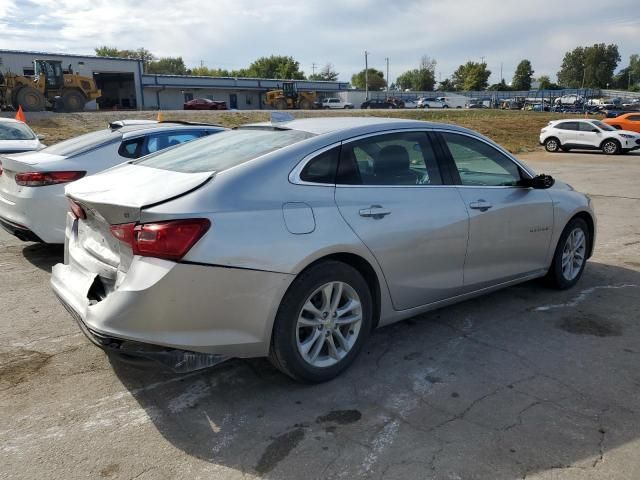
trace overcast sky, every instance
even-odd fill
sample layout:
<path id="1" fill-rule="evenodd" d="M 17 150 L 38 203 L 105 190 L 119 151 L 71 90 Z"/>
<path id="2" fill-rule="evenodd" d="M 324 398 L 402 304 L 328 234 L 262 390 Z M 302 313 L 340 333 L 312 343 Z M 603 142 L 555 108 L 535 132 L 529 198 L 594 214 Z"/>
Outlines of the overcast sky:
<path id="1" fill-rule="evenodd" d="M 272 0 L 0 0 L 0 48 L 69 53 L 92 54 L 94 46 L 107 45 L 124 49 L 147 48 L 158 56 L 182 56 L 188 66 L 203 65 L 231 69 L 244 67 L 257 57 L 274 54 L 291 55 L 301 63 L 301 70 L 310 75 L 313 62 L 320 66 L 330 62 L 340 74 L 340 80 L 350 80 L 352 74 L 364 67 L 363 50 L 369 50 L 369 65 L 384 71 L 385 57 L 390 57 L 390 76 L 392 80 L 405 70 L 416 67 L 424 53 L 437 60 L 436 79 L 449 77 L 458 65 L 469 60 L 479 61 L 483 56 L 493 74 L 490 82 L 499 82 L 501 62 L 505 81 L 510 81 L 517 63 L 524 58 L 531 59 L 536 76 L 545 74 L 555 78 L 565 52 L 577 46 L 603 42 L 618 44 L 622 58 L 619 68 L 627 66 L 629 54 L 640 53 L 640 0 L 618 0 L 614 2 L 586 0 L 538 0 L 531 2 L 510 0 Z"/>

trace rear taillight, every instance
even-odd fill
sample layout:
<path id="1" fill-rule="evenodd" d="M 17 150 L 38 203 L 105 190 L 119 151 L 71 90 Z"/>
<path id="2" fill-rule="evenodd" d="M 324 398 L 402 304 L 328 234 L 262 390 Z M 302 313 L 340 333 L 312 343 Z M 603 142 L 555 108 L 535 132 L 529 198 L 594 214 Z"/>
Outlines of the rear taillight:
<path id="1" fill-rule="evenodd" d="M 117 239 L 131 246 L 135 255 L 154 257 L 172 260 L 180 260 L 206 232 L 210 227 L 209 219 L 189 219 L 137 225 L 132 223 L 111 226 L 111 232 Z"/>
<path id="2" fill-rule="evenodd" d="M 72 182 L 86 176 L 86 171 L 59 171 L 57 172 L 29 172 L 17 173 L 15 176 L 15 180 L 18 185 L 23 186 L 35 187 L 46 186 L 65 183 Z"/>
<path id="3" fill-rule="evenodd" d="M 78 204 L 78 203 L 71 199 L 68 199 L 70 205 L 70 209 L 74 216 L 79 219 L 86 219 L 86 213 L 82 206 Z"/>

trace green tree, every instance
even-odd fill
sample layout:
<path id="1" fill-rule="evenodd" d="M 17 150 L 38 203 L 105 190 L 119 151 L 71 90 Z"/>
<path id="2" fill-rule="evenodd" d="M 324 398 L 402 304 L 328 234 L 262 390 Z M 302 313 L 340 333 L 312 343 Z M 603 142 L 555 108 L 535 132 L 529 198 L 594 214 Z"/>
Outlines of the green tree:
<path id="1" fill-rule="evenodd" d="M 606 88 L 606 84 L 613 84 L 613 74 L 621 58 L 619 54 L 617 45 L 613 44 L 607 45 L 601 43 L 585 47 L 577 47 L 573 50 L 565 53 L 561 68 L 557 75 L 559 83 L 570 88 Z"/>
<path id="2" fill-rule="evenodd" d="M 181 57 L 164 57 L 149 63 L 147 70 L 148 73 L 161 74 L 184 75 L 190 73 Z"/>
<path id="3" fill-rule="evenodd" d="M 281 56 L 271 55 L 273 56 L 257 58 L 247 69 L 242 69 L 232 73 L 240 74 L 236 76 L 246 76 L 256 78 L 291 79 L 301 80 L 305 78 L 304 73 L 300 69 L 300 64 L 296 60 L 289 56 Z"/>
<path id="4" fill-rule="evenodd" d="M 493 84 L 487 88 L 489 89 L 487 90 L 494 91 L 510 91 L 515 89 L 511 87 L 512 86 L 507 85 L 503 78 L 501 82 Z"/>
<path id="5" fill-rule="evenodd" d="M 637 53 L 630 56 L 629 65 L 618 72 L 613 78 L 613 82 L 611 86 L 618 89 L 626 89 L 635 90 L 635 88 L 640 82 L 640 57 Z"/>
<path id="6" fill-rule="evenodd" d="M 209 68 L 205 66 L 198 66 L 200 67 L 195 67 L 190 70 L 192 75 L 200 76 L 223 77 L 228 77 L 233 76 L 231 72 L 225 69 L 213 68 Z"/>
<path id="7" fill-rule="evenodd" d="M 447 78 L 439 83 L 437 90 L 440 91 L 444 92 L 448 92 L 457 91 L 456 87 L 451 79 Z"/>
<path id="8" fill-rule="evenodd" d="M 339 76 L 339 73 L 335 71 L 333 66 L 331 63 L 327 63 L 318 73 L 308 76 L 309 80 L 333 81 L 337 80 Z"/>
<path id="9" fill-rule="evenodd" d="M 419 68 L 407 71 L 400 75 L 395 81 L 402 90 L 427 91 L 433 91 L 435 84 L 435 69 L 437 62 L 426 55 L 421 58 Z"/>
<path id="10" fill-rule="evenodd" d="M 459 66 L 452 76 L 452 80 L 457 90 L 472 91 L 484 90 L 488 85 L 488 80 L 491 74 L 491 71 L 487 69 L 486 63 L 479 63 L 468 61 L 467 63 Z"/>
<path id="11" fill-rule="evenodd" d="M 534 72 L 530 60 L 524 59 L 517 65 L 516 70 L 514 74 L 511 86 L 513 90 L 519 91 L 524 90 L 531 90 L 532 76 Z"/>
<path id="12" fill-rule="evenodd" d="M 104 46 L 94 48 L 94 50 L 96 55 L 102 57 L 126 58 L 135 59 L 143 60 L 143 62 L 145 72 L 150 62 L 155 61 L 155 56 L 148 50 L 144 48 L 139 48 L 135 50 L 120 50 L 116 47 Z"/>
<path id="13" fill-rule="evenodd" d="M 539 87 L 537 87 L 541 90 L 558 90 L 562 88 L 557 84 L 551 81 L 549 76 L 544 75 L 539 77 L 538 77 L 537 81 L 539 82 Z"/>
<path id="14" fill-rule="evenodd" d="M 386 82 L 384 78 L 384 73 L 380 71 L 373 68 L 368 68 L 368 89 L 373 91 L 377 91 L 381 90 L 386 86 Z M 351 81 L 352 85 L 360 89 L 365 89 L 365 69 L 357 73 L 352 76 Z"/>

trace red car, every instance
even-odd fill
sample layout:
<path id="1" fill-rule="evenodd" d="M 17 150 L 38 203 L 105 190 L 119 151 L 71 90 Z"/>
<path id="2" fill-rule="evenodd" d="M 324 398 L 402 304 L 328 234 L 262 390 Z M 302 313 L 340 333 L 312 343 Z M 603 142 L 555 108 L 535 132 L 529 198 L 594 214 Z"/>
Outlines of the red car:
<path id="1" fill-rule="evenodd" d="M 204 98 L 197 98 L 185 102 L 183 106 L 184 110 L 227 110 L 227 105 L 225 101 L 220 101 L 212 100 Z"/>

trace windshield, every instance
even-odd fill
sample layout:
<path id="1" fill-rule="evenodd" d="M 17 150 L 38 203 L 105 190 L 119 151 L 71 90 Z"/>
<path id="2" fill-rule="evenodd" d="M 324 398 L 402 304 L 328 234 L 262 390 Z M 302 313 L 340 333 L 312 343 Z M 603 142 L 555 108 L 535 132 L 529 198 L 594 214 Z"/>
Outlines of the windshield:
<path id="1" fill-rule="evenodd" d="M 32 140 L 36 138 L 34 134 L 28 126 L 22 123 L 6 122 L 0 122 L 0 140 Z"/>
<path id="2" fill-rule="evenodd" d="M 70 156 L 76 154 L 93 147 L 106 143 L 111 140 L 120 139 L 121 135 L 120 133 L 109 130 L 100 130 L 66 140 L 46 148 L 42 152 L 63 156 Z"/>
<path id="3" fill-rule="evenodd" d="M 604 123 L 600 121 L 592 121 L 591 123 L 603 130 L 606 131 L 615 131 L 616 129 L 607 124 Z"/>
<path id="4" fill-rule="evenodd" d="M 187 173 L 221 171 L 240 164 L 314 136 L 310 133 L 296 130 L 278 130 L 254 128 L 247 128 L 223 132 L 194 142 L 190 142 L 132 163 L 155 168 Z"/>

